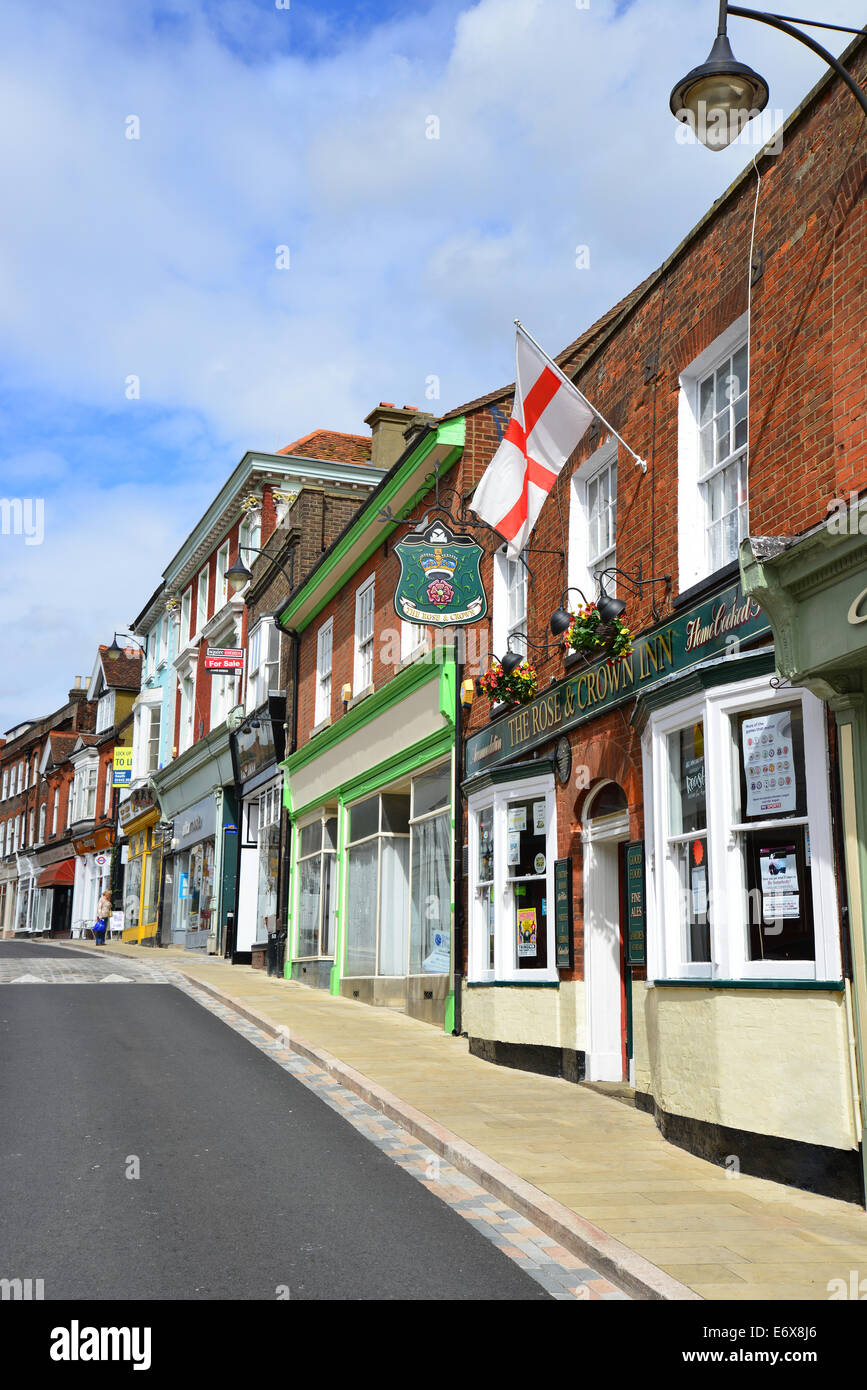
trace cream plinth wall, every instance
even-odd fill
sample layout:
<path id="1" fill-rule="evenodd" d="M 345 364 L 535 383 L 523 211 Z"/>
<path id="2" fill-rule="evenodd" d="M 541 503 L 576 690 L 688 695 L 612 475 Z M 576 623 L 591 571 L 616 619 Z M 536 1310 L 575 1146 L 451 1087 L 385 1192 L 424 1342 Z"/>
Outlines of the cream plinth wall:
<path id="1" fill-rule="evenodd" d="M 845 1000 L 843 992 L 827 991 L 665 989 L 635 983 L 633 995 L 637 1090 L 650 1092 L 659 1107 L 668 1113 L 748 1131 L 844 1149 L 857 1147 Z"/>
<path id="2" fill-rule="evenodd" d="M 468 987 L 464 982 L 462 998 L 462 1029 L 471 1037 L 521 1044 L 543 1045 L 583 1051 L 586 1047 L 584 983 L 579 981 L 568 981 L 555 988 L 519 985 Z"/>

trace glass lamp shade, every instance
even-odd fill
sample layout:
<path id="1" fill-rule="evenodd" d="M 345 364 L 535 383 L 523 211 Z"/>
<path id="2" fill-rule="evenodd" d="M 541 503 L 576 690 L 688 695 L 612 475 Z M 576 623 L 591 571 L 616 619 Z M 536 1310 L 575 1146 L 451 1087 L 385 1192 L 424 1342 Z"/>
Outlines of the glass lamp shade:
<path id="1" fill-rule="evenodd" d="M 728 38 L 722 34 L 716 40 L 706 62 L 689 73 L 673 88 L 670 99 L 670 108 L 677 119 L 690 126 L 698 140 L 708 149 L 717 151 L 725 148 L 737 138 L 748 122 L 766 107 L 769 95 L 767 84 L 761 76 L 735 59 Z"/>
<path id="2" fill-rule="evenodd" d="M 114 661 L 120 658 L 122 654 L 122 650 L 117 642 L 117 635 L 115 634 L 111 645 L 106 649 L 105 656 L 108 659 Z"/>
<path id="3" fill-rule="evenodd" d="M 225 577 L 228 585 L 232 592 L 236 594 L 240 592 L 252 577 L 251 573 L 242 562 L 239 555 L 234 564 L 227 570 Z"/>

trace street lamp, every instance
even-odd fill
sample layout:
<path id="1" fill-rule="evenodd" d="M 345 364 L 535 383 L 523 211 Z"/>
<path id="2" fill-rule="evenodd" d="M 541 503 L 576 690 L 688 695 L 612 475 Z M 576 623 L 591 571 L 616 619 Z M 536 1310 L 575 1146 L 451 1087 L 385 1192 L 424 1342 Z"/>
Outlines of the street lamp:
<path id="1" fill-rule="evenodd" d="M 793 23 L 858 35 L 867 30 L 801 19 L 792 22 L 792 17 L 748 9 L 720 0 L 718 33 L 706 61 L 692 70 L 672 89 L 669 106 L 676 119 L 690 126 L 705 148 L 717 151 L 725 148 L 737 138 L 748 122 L 766 107 L 769 96 L 768 84 L 758 73 L 735 59 L 727 34 L 728 15 L 756 20 L 790 35 L 826 61 L 848 86 L 867 115 L 867 98 L 852 76 L 836 58 L 810 36 L 801 32 Z"/>
<path id="2" fill-rule="evenodd" d="M 115 631 L 111 645 L 105 651 L 104 655 L 108 660 L 115 661 L 124 655 L 124 649 L 117 643 L 118 633 Z M 146 648 L 134 638 L 127 634 L 122 634 L 126 640 L 131 641 L 144 653 Z"/>

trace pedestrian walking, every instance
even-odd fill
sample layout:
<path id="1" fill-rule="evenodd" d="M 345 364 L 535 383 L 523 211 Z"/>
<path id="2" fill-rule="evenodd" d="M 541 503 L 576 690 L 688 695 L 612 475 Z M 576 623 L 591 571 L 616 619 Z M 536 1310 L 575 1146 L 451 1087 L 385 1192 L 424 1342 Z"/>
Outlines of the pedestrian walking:
<path id="1" fill-rule="evenodd" d="M 111 899 L 108 893 L 104 892 L 99 901 L 97 911 L 97 917 L 93 928 L 94 940 L 97 945 L 104 945 L 108 921 L 111 911 Z"/>

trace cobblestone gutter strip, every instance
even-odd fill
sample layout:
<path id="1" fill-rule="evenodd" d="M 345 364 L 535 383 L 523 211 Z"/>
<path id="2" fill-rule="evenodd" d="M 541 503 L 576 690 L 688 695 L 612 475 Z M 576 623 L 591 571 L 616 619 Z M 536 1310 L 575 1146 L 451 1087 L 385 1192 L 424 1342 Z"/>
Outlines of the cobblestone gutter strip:
<path id="1" fill-rule="evenodd" d="M 283 1039 L 288 1048 L 315 1063 L 375 1109 L 427 1144 L 429 1148 L 488 1192 L 537 1225 L 544 1233 L 634 1296 L 643 1299 L 678 1301 L 702 1301 L 702 1297 L 585 1219 L 413 1107 L 328 1052 L 299 1038 L 295 1031 L 276 1024 L 222 990 L 180 970 L 186 981 L 231 1008 L 270 1036 Z"/>

